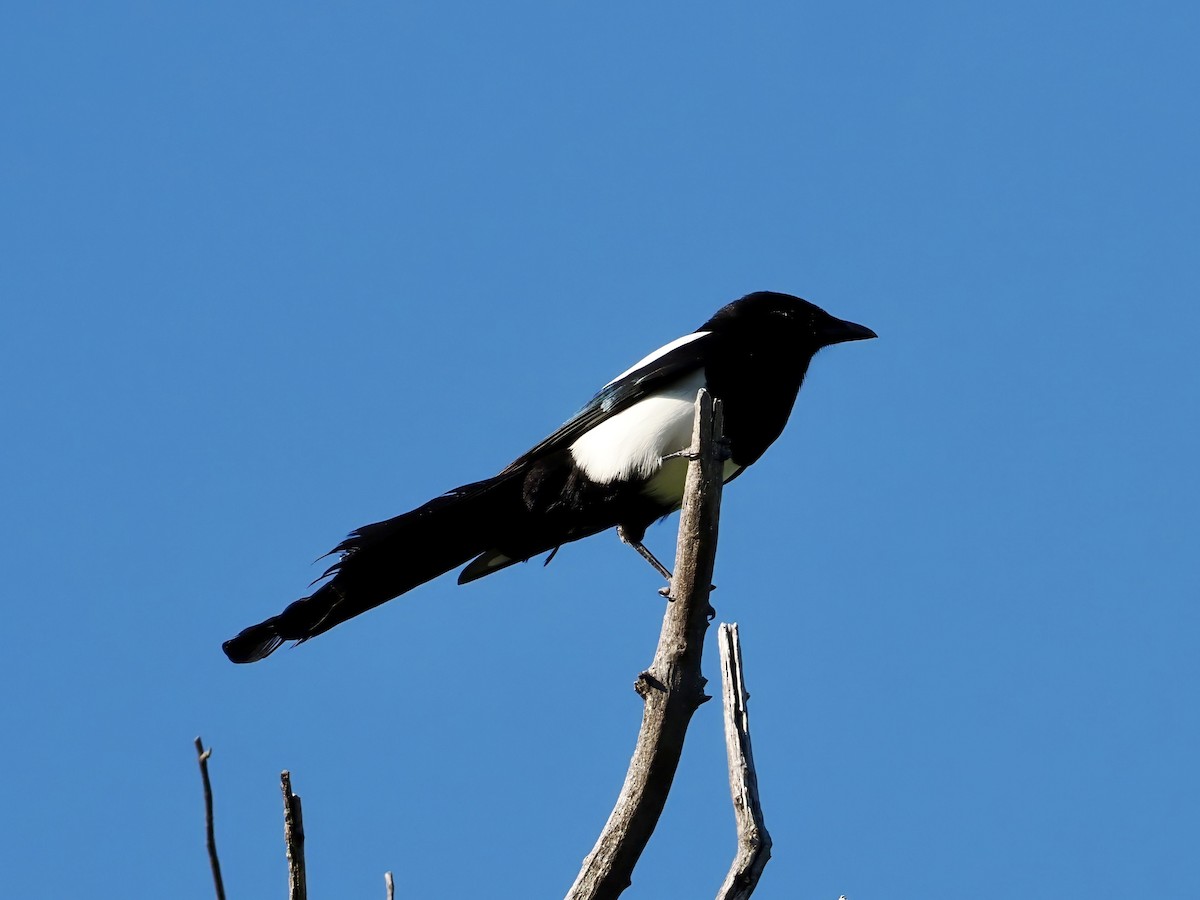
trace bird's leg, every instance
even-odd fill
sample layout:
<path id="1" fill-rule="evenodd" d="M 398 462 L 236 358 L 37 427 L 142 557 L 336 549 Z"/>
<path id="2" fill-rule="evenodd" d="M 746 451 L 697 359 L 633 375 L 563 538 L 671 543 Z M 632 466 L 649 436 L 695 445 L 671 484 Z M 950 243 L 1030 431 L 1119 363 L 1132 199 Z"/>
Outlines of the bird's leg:
<path id="1" fill-rule="evenodd" d="M 618 538 L 636 550 L 647 563 L 654 566 L 654 570 L 667 580 L 667 586 L 659 589 L 659 593 L 668 600 L 672 600 L 671 591 L 671 581 L 673 577 L 671 570 L 666 568 L 641 540 L 636 540 L 625 530 L 624 526 L 617 526 L 617 534 Z M 708 607 L 709 615 L 708 619 L 711 623 L 716 613 L 713 607 Z M 709 593 L 716 589 L 715 584 L 708 584 Z"/>
<path id="2" fill-rule="evenodd" d="M 667 580 L 668 586 L 659 589 L 658 593 L 667 599 L 671 600 L 670 592 L 673 575 L 640 540 L 634 538 L 626 531 L 624 527 L 619 525 L 617 529 L 618 535 L 622 541 L 634 549 L 648 562 L 652 565 L 659 574 Z M 716 611 L 710 606 L 710 622 Z M 710 592 L 716 589 L 716 585 L 710 585 Z"/>
<path id="3" fill-rule="evenodd" d="M 722 436 L 713 443 L 715 457 L 722 462 L 731 458 L 731 445 L 728 437 Z M 693 452 L 690 447 L 661 457 L 660 463 L 675 459 L 684 459 L 691 461 L 699 459 L 699 455 Z"/>
<path id="4" fill-rule="evenodd" d="M 665 579 L 670 582 L 673 576 L 671 572 L 664 566 L 644 544 L 639 541 L 630 541 L 630 545 Z"/>
<path id="5" fill-rule="evenodd" d="M 669 582 L 672 578 L 672 574 L 639 539 L 635 539 L 624 527 L 619 525 L 617 529 L 618 535 L 622 541 L 634 549 L 648 562 L 654 567 L 657 572 Z"/>

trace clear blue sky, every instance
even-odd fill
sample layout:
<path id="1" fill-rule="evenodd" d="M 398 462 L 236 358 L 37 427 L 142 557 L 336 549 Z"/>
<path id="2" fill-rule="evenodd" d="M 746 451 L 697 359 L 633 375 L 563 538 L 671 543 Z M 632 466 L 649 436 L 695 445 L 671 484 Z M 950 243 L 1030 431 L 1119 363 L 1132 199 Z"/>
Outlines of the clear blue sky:
<path id="1" fill-rule="evenodd" d="M 312 897 L 383 897 L 382 872 L 395 869 L 400 897 L 561 897 L 607 816 L 625 770 L 641 711 L 631 683 L 652 656 L 662 607 L 650 569 L 608 535 L 462 589 L 448 577 L 262 665 L 230 666 L 219 642 L 299 596 L 320 569 L 308 563 L 351 530 L 495 471 L 555 427 L 619 370 L 751 289 L 795 292 L 881 335 L 819 356 L 784 437 L 725 496 L 715 607 L 742 628 L 759 774 L 776 852 L 757 897 L 792 899 L 1200 897 L 1197 520 L 1200 153 L 1199 7 L 1188 3 L 511 4 L 20 4 L 0 21 L 0 298 L 4 696 L 0 895 L 48 898 L 72 884 L 96 896 L 210 898 L 193 736 L 212 744 L 220 846 L 230 897 L 284 896 L 278 771 L 288 767 L 305 802 Z M 734 849 L 718 708 L 699 710 L 670 803 L 627 896 L 656 899 L 712 896 Z M 648 539 L 669 556 L 675 518 Z"/>

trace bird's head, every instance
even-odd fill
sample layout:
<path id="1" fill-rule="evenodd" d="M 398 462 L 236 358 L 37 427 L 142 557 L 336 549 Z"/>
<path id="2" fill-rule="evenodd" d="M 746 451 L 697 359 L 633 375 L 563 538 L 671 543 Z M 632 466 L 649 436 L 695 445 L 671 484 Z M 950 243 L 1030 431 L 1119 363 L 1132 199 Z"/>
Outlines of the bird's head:
<path id="1" fill-rule="evenodd" d="M 867 327 L 832 316 L 817 306 L 795 296 L 776 292 L 761 291 L 749 294 L 723 307 L 698 330 L 771 337 L 802 346 L 814 353 L 823 347 L 838 343 L 875 338 L 877 333 Z"/>

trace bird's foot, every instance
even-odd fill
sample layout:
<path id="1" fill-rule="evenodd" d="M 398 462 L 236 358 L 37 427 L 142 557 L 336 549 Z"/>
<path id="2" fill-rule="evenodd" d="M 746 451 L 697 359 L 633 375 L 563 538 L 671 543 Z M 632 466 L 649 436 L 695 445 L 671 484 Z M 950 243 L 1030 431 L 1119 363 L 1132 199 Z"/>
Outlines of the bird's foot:
<path id="1" fill-rule="evenodd" d="M 700 457 L 698 453 L 691 452 L 690 448 L 682 450 L 660 457 L 660 464 L 675 459 L 685 459 L 689 461 L 698 460 Z"/>
<path id="2" fill-rule="evenodd" d="M 713 444 L 713 454 L 716 459 L 723 462 L 731 458 L 731 444 L 729 438 L 721 435 Z M 688 448 L 660 457 L 660 464 L 672 459 L 685 459 L 689 461 L 694 461 L 701 458 L 699 454 Z"/>

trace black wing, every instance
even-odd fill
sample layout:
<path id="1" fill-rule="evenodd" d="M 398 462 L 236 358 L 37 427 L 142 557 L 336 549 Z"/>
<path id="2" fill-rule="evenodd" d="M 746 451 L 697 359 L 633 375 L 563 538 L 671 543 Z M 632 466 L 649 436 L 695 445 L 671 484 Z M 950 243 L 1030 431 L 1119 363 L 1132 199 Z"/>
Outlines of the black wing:
<path id="1" fill-rule="evenodd" d="M 705 333 L 701 336 L 676 347 L 629 372 L 602 388 L 584 407 L 552 434 L 510 464 L 500 475 L 513 474 L 532 461 L 569 446 L 590 429 L 633 405 L 650 394 L 667 387 L 703 367 L 719 337 L 712 333 Z"/>

